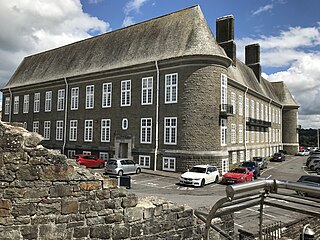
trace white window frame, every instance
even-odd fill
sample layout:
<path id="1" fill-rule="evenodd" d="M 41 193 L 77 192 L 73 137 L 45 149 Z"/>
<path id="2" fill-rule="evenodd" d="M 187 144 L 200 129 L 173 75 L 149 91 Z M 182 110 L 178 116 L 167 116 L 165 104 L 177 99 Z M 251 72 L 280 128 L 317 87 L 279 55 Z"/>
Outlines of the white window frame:
<path id="1" fill-rule="evenodd" d="M 140 143 L 149 144 L 152 142 L 152 118 L 141 118 L 140 131 Z"/>
<path id="2" fill-rule="evenodd" d="M 74 150 L 68 150 L 67 154 L 68 158 L 72 158 L 76 153 L 76 151 Z"/>
<path id="3" fill-rule="evenodd" d="M 236 164 L 237 162 L 237 152 L 235 151 L 234 150 L 231 154 L 231 162 L 232 164 Z"/>
<path id="4" fill-rule="evenodd" d="M 260 118 L 260 106 L 259 102 L 256 102 L 256 119 L 259 120 Z"/>
<path id="5" fill-rule="evenodd" d="M 223 159 L 221 161 L 222 170 L 221 168 L 221 173 L 222 175 L 228 172 L 229 170 L 229 159 L 227 158 Z"/>
<path id="6" fill-rule="evenodd" d="M 260 117 L 263 122 L 265 120 L 264 115 L 264 105 L 262 102 L 260 108 L 261 106 L 260 110 L 261 108 L 260 114 L 261 116 Z"/>
<path id="7" fill-rule="evenodd" d="M 221 74 L 221 106 L 222 106 L 221 110 L 226 111 L 227 109 L 226 110 L 227 102 L 227 84 L 228 80 L 227 79 L 227 75 L 223 74 Z"/>
<path id="8" fill-rule="evenodd" d="M 238 137 L 238 142 L 241 143 L 243 143 L 243 125 L 241 124 L 239 124 L 238 129 L 239 134 L 238 132 L 239 136 Z"/>
<path id="9" fill-rule="evenodd" d="M 121 107 L 130 106 L 131 106 L 131 80 L 125 80 L 121 81 Z"/>
<path id="10" fill-rule="evenodd" d="M 44 121 L 44 126 L 43 124 L 44 129 L 43 134 L 44 140 L 50 140 L 50 128 L 51 122 L 49 121 Z"/>
<path id="11" fill-rule="evenodd" d="M 92 142 L 93 140 L 93 120 L 85 120 L 84 125 L 84 142 Z"/>
<path id="12" fill-rule="evenodd" d="M 240 151 L 239 154 L 239 160 L 240 164 L 242 162 L 244 162 L 244 151 Z"/>
<path id="13" fill-rule="evenodd" d="M 69 133 L 69 141 L 77 141 L 77 131 L 78 121 L 76 120 L 70 120 Z"/>
<path id="14" fill-rule="evenodd" d="M 178 73 L 174 73 L 170 74 L 166 74 L 165 77 L 165 104 L 170 104 L 179 102 L 178 101 Z"/>
<path id="15" fill-rule="evenodd" d="M 141 94 L 141 105 L 152 105 L 153 99 L 153 77 L 144 77 L 143 79 L 142 77 Z"/>
<path id="16" fill-rule="evenodd" d="M 123 118 L 122 121 L 122 130 L 127 130 L 129 125 L 128 120 L 127 118 Z"/>
<path id="17" fill-rule="evenodd" d="M 139 155 L 139 165 L 144 168 L 150 168 L 151 158 L 150 156 L 146 155 Z"/>
<path id="18" fill-rule="evenodd" d="M 45 92 L 45 112 L 51 112 L 52 106 L 52 91 L 49 91 Z"/>
<path id="19" fill-rule="evenodd" d="M 107 108 L 111 107 L 112 103 L 112 83 L 104 83 L 102 89 L 102 108 Z"/>
<path id="20" fill-rule="evenodd" d="M 236 112 L 236 94 L 233 92 L 231 92 L 231 102 L 232 108 L 233 110 L 232 111 L 234 115 Z"/>
<path id="21" fill-rule="evenodd" d="M 227 144 L 228 135 L 227 132 L 228 131 L 227 124 L 227 119 L 222 118 L 220 121 L 220 140 L 221 146 L 226 146 Z"/>
<path id="22" fill-rule="evenodd" d="M 239 107 L 238 112 L 239 116 L 243 116 L 243 97 L 244 96 L 240 95 L 238 97 L 238 106 L 239 104 L 238 109 Z"/>
<path id="23" fill-rule="evenodd" d="M 268 121 L 268 107 L 269 106 L 265 105 L 265 121 L 269 122 Z"/>
<path id="24" fill-rule="evenodd" d="M 236 144 L 236 124 L 231 124 L 231 142 L 232 144 Z"/>
<path id="25" fill-rule="evenodd" d="M 27 122 L 23 122 L 23 128 L 27 129 Z"/>
<path id="26" fill-rule="evenodd" d="M 246 121 L 250 115 L 249 110 L 250 109 L 249 106 L 249 99 L 247 98 L 245 98 L 245 115 Z"/>
<path id="27" fill-rule="evenodd" d="M 60 89 L 58 90 L 57 105 L 57 111 L 62 111 L 64 110 L 65 100 L 65 89 Z"/>
<path id="28" fill-rule="evenodd" d="M 177 129 L 178 125 L 177 121 L 177 117 L 165 117 L 164 120 L 164 144 L 171 145 L 176 145 L 177 143 L 177 133 L 178 133 Z"/>
<path id="29" fill-rule="evenodd" d="M 176 158 L 168 157 L 163 157 L 162 162 L 162 169 L 168 171 L 175 171 L 176 169 Z"/>
<path id="30" fill-rule="evenodd" d="M 255 117 L 255 104 L 254 100 L 251 100 L 251 118 L 254 119 Z"/>
<path id="31" fill-rule="evenodd" d="M 260 141 L 260 127 L 256 127 L 256 143 L 259 143 Z"/>
<path id="32" fill-rule="evenodd" d="M 100 158 L 106 161 L 107 160 L 109 159 L 109 153 L 107 152 L 100 152 L 99 154 L 99 158 Z"/>
<path id="33" fill-rule="evenodd" d="M 28 95 L 24 95 L 23 111 L 23 113 L 28 113 L 29 111 L 29 102 L 30 96 Z"/>
<path id="34" fill-rule="evenodd" d="M 94 107 L 94 85 L 89 85 L 87 86 L 86 87 L 86 98 L 85 109 L 93 109 Z"/>
<path id="35" fill-rule="evenodd" d="M 34 96 L 34 113 L 36 113 L 40 112 L 40 93 L 35 93 Z"/>
<path id="36" fill-rule="evenodd" d="M 6 97 L 5 100 L 5 106 L 4 111 L 5 115 L 9 115 L 10 111 L 10 104 L 11 100 L 10 102 L 10 97 Z"/>
<path id="37" fill-rule="evenodd" d="M 251 126 L 251 143 L 254 143 L 255 141 L 255 133 L 254 128 L 255 130 L 254 126 Z"/>
<path id="38" fill-rule="evenodd" d="M 250 161 L 250 150 L 246 150 L 246 161 Z"/>
<path id="39" fill-rule="evenodd" d="M 71 88 L 71 98 L 70 105 L 71 103 L 70 109 L 73 110 L 78 110 L 79 104 L 79 87 L 73 87 L 75 88 Z"/>
<path id="40" fill-rule="evenodd" d="M 64 124 L 63 120 L 57 120 L 56 123 L 56 140 L 58 141 L 62 141 L 63 139 L 63 132 Z"/>
<path id="41" fill-rule="evenodd" d="M 39 121 L 34 121 L 33 124 L 33 130 L 31 131 L 38 133 L 39 133 Z"/>
<path id="42" fill-rule="evenodd" d="M 111 119 L 101 119 L 101 142 L 110 142 L 111 123 Z"/>
<path id="43" fill-rule="evenodd" d="M 15 96 L 14 99 L 13 114 L 18 114 L 19 112 L 19 96 Z"/>
<path id="44" fill-rule="evenodd" d="M 87 155 L 91 155 L 91 151 L 86 151 L 85 149 L 82 153 Z"/>

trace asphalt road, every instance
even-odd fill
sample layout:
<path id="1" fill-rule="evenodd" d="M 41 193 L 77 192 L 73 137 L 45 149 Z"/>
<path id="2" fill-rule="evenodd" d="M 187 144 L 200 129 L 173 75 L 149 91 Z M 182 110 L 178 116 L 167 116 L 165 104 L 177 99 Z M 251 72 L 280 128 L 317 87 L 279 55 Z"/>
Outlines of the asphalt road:
<path id="1" fill-rule="evenodd" d="M 196 209 L 202 209 L 209 210 L 220 199 L 226 196 L 226 187 L 225 185 L 213 183 L 202 187 L 188 187 L 179 185 L 179 178 L 180 174 L 176 174 L 170 177 L 148 174 L 141 172 L 143 173 L 136 175 L 131 175 L 131 188 L 127 191 L 134 193 L 139 197 L 155 196 L 175 202 L 182 205 L 184 204 Z M 287 156 L 286 161 L 280 163 L 278 162 L 270 162 L 267 169 L 262 170 L 261 175 L 259 179 L 273 179 L 295 181 L 302 175 L 309 174 L 315 174 L 305 171 L 304 167 L 303 167 L 307 157 L 295 156 Z M 299 213 L 273 207 L 265 206 L 263 218 L 263 224 L 266 225 L 280 221 L 286 223 L 306 216 Z M 249 230 L 255 229 L 257 232 L 258 226 L 259 206 L 255 206 L 236 212 L 235 213 L 235 226 L 238 228 Z M 274 202 L 287 205 L 291 205 L 284 196 L 284 199 L 272 199 Z M 284 192 L 296 196 L 295 192 L 283 190 Z M 98 172 L 102 170 L 94 170 Z"/>

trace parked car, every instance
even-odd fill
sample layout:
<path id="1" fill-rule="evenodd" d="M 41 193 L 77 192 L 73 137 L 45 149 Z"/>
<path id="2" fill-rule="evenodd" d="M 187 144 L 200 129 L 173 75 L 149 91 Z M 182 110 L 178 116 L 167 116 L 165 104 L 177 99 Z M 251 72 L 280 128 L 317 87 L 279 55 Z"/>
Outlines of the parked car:
<path id="1" fill-rule="evenodd" d="M 231 184 L 238 183 L 249 182 L 253 181 L 254 177 L 254 175 L 253 171 L 250 171 L 249 168 L 243 167 L 241 168 L 236 168 L 224 174 L 222 178 L 222 183 L 225 184 Z"/>
<path id="2" fill-rule="evenodd" d="M 315 158 L 311 159 L 311 160 L 308 165 L 307 167 L 311 170 L 313 171 L 316 164 L 320 162 L 320 158 Z"/>
<path id="3" fill-rule="evenodd" d="M 299 156 L 306 156 L 310 155 L 310 151 L 306 150 L 308 149 L 302 149 L 304 150 L 300 150 L 294 155 Z"/>
<path id="4" fill-rule="evenodd" d="M 136 173 L 138 174 L 141 173 L 141 166 L 132 160 L 124 158 L 119 159 L 115 158 L 112 158 L 108 160 L 105 168 L 105 172 L 108 174 L 115 174 L 121 176 L 125 174 L 129 174 Z"/>
<path id="5" fill-rule="evenodd" d="M 320 176 L 314 175 L 304 175 L 300 177 L 297 182 L 303 183 L 309 185 L 314 186 L 318 188 L 319 188 L 319 194 L 312 194 L 301 192 L 297 192 L 297 194 L 301 196 L 305 196 L 320 197 Z"/>
<path id="6" fill-rule="evenodd" d="M 285 155 L 284 154 L 279 152 L 280 153 L 274 153 L 274 154 L 271 160 L 272 161 L 280 162 L 285 161 Z"/>
<path id="7" fill-rule="evenodd" d="M 314 171 L 316 171 L 319 176 L 320 174 L 320 162 L 318 162 L 314 167 Z"/>
<path id="8" fill-rule="evenodd" d="M 242 162 L 240 165 L 240 167 L 244 167 L 249 169 L 249 170 L 253 172 L 254 179 L 257 179 L 258 176 L 260 176 L 260 167 L 257 162 L 253 161 L 248 161 L 246 162 Z"/>
<path id="9" fill-rule="evenodd" d="M 268 164 L 268 162 L 266 158 L 262 157 L 253 157 L 253 161 L 257 162 L 260 168 L 260 169 L 264 169 L 267 168 Z"/>
<path id="10" fill-rule="evenodd" d="M 309 156 L 306 161 L 306 166 L 308 167 L 310 163 L 313 159 L 319 159 L 320 157 L 320 155 L 316 154 L 313 154 Z"/>
<path id="11" fill-rule="evenodd" d="M 78 164 L 86 166 L 88 168 L 101 168 L 105 167 L 105 160 L 99 158 L 93 155 L 85 154 L 76 154 L 71 158 L 75 159 Z"/>
<path id="12" fill-rule="evenodd" d="M 207 184 L 214 182 L 218 183 L 220 175 L 220 174 L 216 166 L 208 165 L 197 165 L 193 167 L 187 172 L 183 173 L 180 177 L 180 184 L 184 185 L 201 186 L 201 187 Z"/>

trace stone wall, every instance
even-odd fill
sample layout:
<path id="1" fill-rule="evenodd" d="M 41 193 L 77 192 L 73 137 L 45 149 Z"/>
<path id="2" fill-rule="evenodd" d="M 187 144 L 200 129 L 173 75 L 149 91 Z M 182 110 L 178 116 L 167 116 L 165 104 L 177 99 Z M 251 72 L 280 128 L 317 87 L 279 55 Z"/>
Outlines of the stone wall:
<path id="1" fill-rule="evenodd" d="M 201 239 L 203 225 L 198 223 L 192 209 L 185 206 L 179 206 L 168 201 L 155 198 L 138 199 L 135 195 L 116 185 L 114 180 L 97 174 L 93 174 L 87 169 L 53 150 L 49 150 L 39 145 L 43 137 L 35 133 L 31 133 L 20 127 L 0 123 L 0 239 Z M 215 239 L 219 239 L 218 235 Z"/>

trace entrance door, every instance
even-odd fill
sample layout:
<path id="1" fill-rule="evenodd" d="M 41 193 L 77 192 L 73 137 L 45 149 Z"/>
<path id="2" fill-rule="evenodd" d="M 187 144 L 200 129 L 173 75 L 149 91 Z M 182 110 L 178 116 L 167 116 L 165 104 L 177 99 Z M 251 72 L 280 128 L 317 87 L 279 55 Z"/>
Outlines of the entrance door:
<path id="1" fill-rule="evenodd" d="M 122 158 L 128 158 L 128 143 L 120 143 L 119 152 L 119 157 Z"/>

